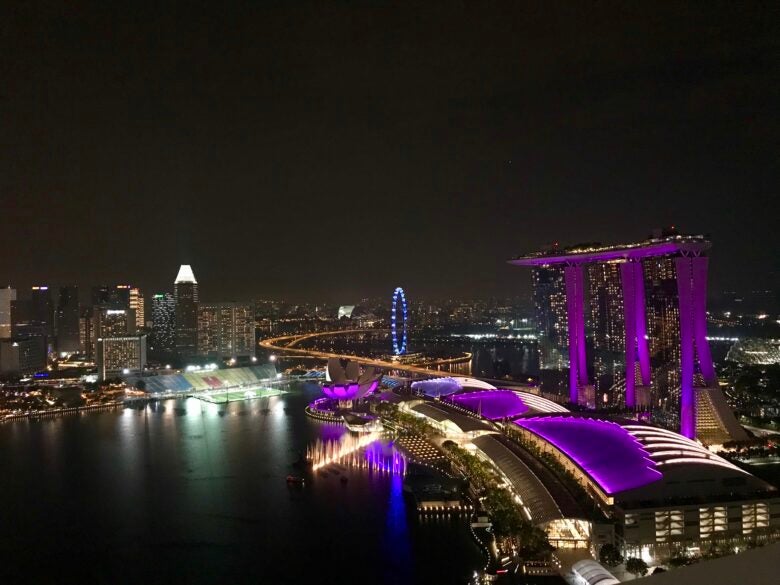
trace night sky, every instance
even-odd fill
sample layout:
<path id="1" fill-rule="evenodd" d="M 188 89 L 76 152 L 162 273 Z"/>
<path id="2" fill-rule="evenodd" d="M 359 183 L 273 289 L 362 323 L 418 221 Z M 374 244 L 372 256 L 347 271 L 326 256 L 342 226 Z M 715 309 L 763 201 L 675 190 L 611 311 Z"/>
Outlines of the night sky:
<path id="1" fill-rule="evenodd" d="M 529 288 L 528 271 L 504 264 L 506 259 L 549 242 L 616 241 L 644 238 L 653 227 L 674 224 L 683 231 L 713 235 L 712 288 L 777 287 L 777 202 L 780 83 L 780 11 L 777 3 L 701 3 L 695 8 L 672 2 L 531 4 L 431 3 L 280 2 L 229 8 L 217 3 L 122 8 L 116 2 L 16 3 L 0 8 L 0 280 L 3 284 L 133 282 L 149 291 L 170 288 L 180 263 L 192 263 L 206 299 L 292 298 L 348 303 L 404 285 L 412 296 L 512 295 Z"/>

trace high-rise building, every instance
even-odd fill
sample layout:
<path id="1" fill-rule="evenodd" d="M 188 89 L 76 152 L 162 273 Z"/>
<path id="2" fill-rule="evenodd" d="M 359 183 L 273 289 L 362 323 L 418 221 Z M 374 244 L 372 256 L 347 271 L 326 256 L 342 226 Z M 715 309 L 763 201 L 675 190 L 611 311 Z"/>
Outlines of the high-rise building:
<path id="1" fill-rule="evenodd" d="M 113 287 L 108 285 L 97 285 L 92 287 L 91 292 L 91 306 L 107 306 L 111 304 L 112 298 Z"/>
<path id="2" fill-rule="evenodd" d="M 623 311 L 623 298 L 619 263 L 610 262 L 592 264 L 587 266 L 587 280 L 590 312 L 589 323 L 594 349 L 623 353 L 625 344 L 624 339 L 625 333 Z"/>
<path id="3" fill-rule="evenodd" d="M 183 358 L 196 356 L 198 348 L 197 340 L 198 318 L 197 310 L 198 304 L 198 285 L 190 265 L 181 265 L 174 283 L 175 315 L 175 348 L 178 355 Z"/>
<path id="4" fill-rule="evenodd" d="M 78 294 L 78 287 L 74 286 L 64 286 L 59 288 L 56 311 L 56 328 L 57 334 L 56 338 L 57 344 L 56 348 L 58 352 L 72 353 L 80 351 L 80 335 L 79 326 L 80 310 Z"/>
<path id="5" fill-rule="evenodd" d="M 54 307 L 48 286 L 32 286 L 30 298 L 11 300 L 11 337 L 16 338 L 42 337 L 48 352 L 52 350 L 55 330 Z"/>
<path id="6" fill-rule="evenodd" d="M 653 374 L 654 393 L 661 406 L 680 402 L 680 321 L 677 276 L 674 258 L 668 257 L 654 257 L 642 261 L 645 278 L 647 328 L 649 349 Z M 671 408 L 669 414 L 674 415 L 675 409 Z"/>
<path id="7" fill-rule="evenodd" d="M 620 268 L 620 264 L 615 262 L 594 263 L 585 267 L 588 304 L 588 314 L 586 320 L 588 335 L 592 343 L 594 400 L 598 400 L 602 405 L 623 403 L 624 397 L 624 377 L 625 329 L 622 285 Z"/>
<path id="8" fill-rule="evenodd" d="M 126 336 L 98 337 L 96 347 L 96 357 L 99 379 L 104 380 L 114 377 L 142 372 L 146 365 L 146 335 L 124 335 Z"/>
<path id="9" fill-rule="evenodd" d="M 0 339 L 5 338 L 10 338 L 12 334 L 12 328 L 11 305 L 12 301 L 16 301 L 16 289 L 9 286 L 0 288 Z"/>
<path id="10" fill-rule="evenodd" d="M 739 426 L 723 400 L 707 339 L 706 297 L 710 242 L 705 236 L 680 234 L 672 230 L 658 233 L 642 242 L 605 245 L 593 243 L 534 253 L 514 259 L 510 263 L 542 270 L 556 265 L 563 269 L 569 349 L 569 402 L 591 406 L 591 396 L 631 409 L 649 410 L 656 424 L 679 429 L 689 439 L 700 433 L 703 440 L 740 439 Z M 611 377 L 615 383 L 601 394 L 605 378 Z M 586 296 L 590 310 L 585 312 Z M 586 331 L 592 343 L 588 348 Z M 543 311 L 539 322 L 545 322 Z"/>
<path id="11" fill-rule="evenodd" d="M 136 319 L 135 312 L 131 309 L 113 309 L 101 307 L 95 307 L 93 310 L 94 338 L 104 337 L 134 335 L 136 332 Z"/>
<path id="12" fill-rule="evenodd" d="M 218 358 L 231 358 L 255 356 L 255 324 L 253 306 L 246 304 L 224 302 L 222 303 L 200 303 L 198 307 L 198 353 L 202 356 Z"/>
<path id="13" fill-rule="evenodd" d="M 150 338 L 150 352 L 157 354 L 169 354 L 174 352 L 176 347 L 175 326 L 175 308 L 176 308 L 174 296 L 170 293 L 157 293 L 152 296 L 151 304 L 152 322 L 152 332 Z"/>
<path id="14" fill-rule="evenodd" d="M 21 338 L 10 338 L 0 340 L 0 373 L 24 375 L 33 373 L 45 369 L 47 356 L 44 336 L 32 336 Z"/>
<path id="15" fill-rule="evenodd" d="M 552 395 L 565 396 L 567 392 L 567 379 L 564 372 L 568 365 L 568 325 L 566 309 L 566 294 L 563 269 L 557 266 L 541 266 L 532 268 L 533 298 L 535 309 L 535 323 L 538 342 L 540 371 L 539 376 L 540 383 L 544 391 Z"/>
<path id="16" fill-rule="evenodd" d="M 39 326 L 43 334 L 51 341 L 55 334 L 55 307 L 50 290 L 48 286 L 33 286 L 31 289 L 31 318 L 33 322 Z"/>
<path id="17" fill-rule="evenodd" d="M 117 308 L 130 308 L 130 300 L 132 287 L 128 284 L 118 284 L 113 287 L 111 294 L 111 298 Z"/>
<path id="18" fill-rule="evenodd" d="M 568 329 L 566 307 L 566 294 L 563 269 L 556 266 L 541 266 L 532 268 L 533 297 L 535 309 L 537 334 L 540 344 L 542 368 L 555 368 L 560 366 L 562 361 L 565 368 L 567 361 Z"/>
<path id="19" fill-rule="evenodd" d="M 80 352 L 84 354 L 87 360 L 90 360 L 94 358 L 94 348 L 95 344 L 94 327 L 93 310 L 88 308 L 83 310 L 79 319 L 79 330 Z"/>
<path id="20" fill-rule="evenodd" d="M 145 306 L 144 297 L 141 290 L 136 287 L 131 287 L 129 293 L 129 301 L 128 308 L 133 309 L 136 315 L 136 324 L 137 328 L 145 328 Z"/>
<path id="21" fill-rule="evenodd" d="M 127 284 L 118 284 L 114 285 L 101 285 L 92 287 L 92 305 L 108 308 L 117 309 L 132 309 L 135 311 L 137 327 L 143 327 L 145 315 L 144 308 L 144 300 L 141 290 L 137 287 Z"/>

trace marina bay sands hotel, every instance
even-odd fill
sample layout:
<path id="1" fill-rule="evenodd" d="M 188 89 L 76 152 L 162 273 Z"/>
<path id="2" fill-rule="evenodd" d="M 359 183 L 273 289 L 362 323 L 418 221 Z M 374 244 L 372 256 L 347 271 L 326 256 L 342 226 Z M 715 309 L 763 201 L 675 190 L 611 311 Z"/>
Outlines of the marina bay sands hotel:
<path id="1" fill-rule="evenodd" d="M 556 246 L 510 260 L 510 264 L 532 267 L 537 325 L 539 331 L 542 390 L 546 392 L 544 369 L 568 371 L 568 380 L 559 377 L 557 391 L 568 389 L 568 402 L 594 408 L 598 402 L 624 405 L 628 409 L 648 411 L 665 418 L 666 426 L 679 427 L 680 434 L 712 443 L 748 438 L 728 406 L 719 387 L 706 335 L 706 306 L 709 240 L 703 236 L 682 235 L 668 229 L 638 243 L 609 245 L 585 244 L 563 248 Z"/>

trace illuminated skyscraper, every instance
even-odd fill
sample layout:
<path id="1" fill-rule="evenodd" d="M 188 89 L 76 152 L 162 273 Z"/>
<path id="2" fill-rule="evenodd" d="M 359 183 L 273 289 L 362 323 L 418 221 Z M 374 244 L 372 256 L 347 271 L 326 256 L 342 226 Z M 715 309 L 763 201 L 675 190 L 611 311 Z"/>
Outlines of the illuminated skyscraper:
<path id="1" fill-rule="evenodd" d="M 97 338 L 96 357 L 98 369 L 98 377 L 102 380 L 118 376 L 142 372 L 146 364 L 146 335 L 127 335 L 125 336 L 103 337 Z"/>
<path id="2" fill-rule="evenodd" d="M 229 358 L 254 356 L 255 334 L 255 325 L 254 312 L 251 305 L 236 303 L 200 303 L 198 310 L 198 353 L 202 356 L 218 358 Z"/>
<path id="3" fill-rule="evenodd" d="M 129 291 L 129 299 L 128 308 L 135 310 L 136 320 L 136 325 L 138 329 L 145 327 L 145 304 L 142 292 L 138 287 L 131 287 Z"/>
<path id="4" fill-rule="evenodd" d="M 588 323 L 595 350 L 604 350 L 614 352 L 623 352 L 625 344 L 624 339 L 625 331 L 623 315 L 623 303 L 620 270 L 620 264 L 612 262 L 591 264 L 587 266 L 587 279 L 590 315 Z"/>
<path id="5" fill-rule="evenodd" d="M 515 259 L 510 263 L 537 269 L 534 287 L 540 291 L 538 274 L 552 266 L 560 266 L 564 274 L 569 353 L 569 401 L 589 406 L 593 388 L 600 383 L 592 377 L 610 372 L 599 366 L 599 352 L 616 355 L 611 364 L 614 378 L 621 344 L 623 349 L 623 399 L 617 401 L 629 409 L 653 408 L 656 422 L 681 429 L 680 433 L 692 439 L 700 430 L 709 442 L 726 438 L 738 440 L 746 435 L 727 408 L 719 386 L 707 339 L 706 293 L 710 242 L 705 236 L 683 236 L 672 230 L 658 233 L 642 242 L 608 245 L 592 243 L 532 253 Z M 597 351 L 594 361 L 586 341 L 586 331 Z M 542 299 L 537 304 L 537 312 L 550 304 Z M 589 299 L 590 312 L 584 310 L 586 295 Z M 539 322 L 546 322 L 543 310 Z M 697 425 L 697 414 L 702 418 L 701 425 Z M 618 326 L 622 306 L 622 324 Z M 619 391 L 615 383 L 612 395 Z"/>
<path id="6" fill-rule="evenodd" d="M 538 340 L 540 340 L 541 364 L 542 369 L 555 368 L 568 365 L 567 347 L 568 343 L 568 332 L 566 308 L 566 295 L 563 269 L 556 266 L 541 266 L 532 268 L 533 296 Z"/>
<path id="7" fill-rule="evenodd" d="M 174 296 L 170 293 L 157 293 L 152 296 L 151 304 L 152 322 L 152 333 L 150 337 L 150 352 L 157 354 L 169 354 L 174 352 L 176 339 L 175 334 L 175 310 L 176 306 Z"/>
<path id="8" fill-rule="evenodd" d="M 591 264 L 585 267 L 588 305 L 588 313 L 586 319 L 587 336 L 592 341 L 593 361 L 593 387 L 599 404 L 620 404 L 624 399 L 625 388 L 620 384 L 625 376 L 624 360 L 625 332 L 623 297 L 620 268 L 620 264 L 613 262 Z"/>
<path id="9" fill-rule="evenodd" d="M 84 354 L 87 360 L 90 360 L 94 358 L 94 351 L 95 343 L 94 328 L 93 309 L 87 308 L 81 312 L 79 320 L 79 338 L 80 352 Z"/>
<path id="10" fill-rule="evenodd" d="M 556 266 L 539 266 L 532 268 L 533 298 L 535 309 L 536 332 L 538 341 L 540 373 L 540 382 L 544 391 L 550 394 L 564 396 L 568 393 L 567 387 L 568 381 L 563 371 L 569 366 L 568 343 L 568 328 L 566 308 L 566 293 L 563 268 Z"/>
<path id="11" fill-rule="evenodd" d="M 174 284 L 175 314 L 175 349 L 177 354 L 183 358 L 191 357 L 197 354 L 198 346 L 197 342 L 198 316 L 197 310 L 198 304 L 198 285 L 190 265 L 181 265 Z"/>

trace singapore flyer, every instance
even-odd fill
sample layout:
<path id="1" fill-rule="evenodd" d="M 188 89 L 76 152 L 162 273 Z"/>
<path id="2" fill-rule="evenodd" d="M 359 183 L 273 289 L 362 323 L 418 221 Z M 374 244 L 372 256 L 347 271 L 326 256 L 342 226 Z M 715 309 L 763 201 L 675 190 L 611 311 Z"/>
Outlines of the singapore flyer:
<path id="1" fill-rule="evenodd" d="M 405 354 L 407 349 L 407 303 L 404 291 L 401 287 L 397 287 L 394 291 L 392 301 L 391 324 L 391 328 L 393 351 L 396 356 Z M 400 327 L 401 338 L 399 344 L 399 321 L 401 318 L 403 322 L 402 327 Z M 399 309 L 399 300 L 400 302 L 400 312 Z"/>

